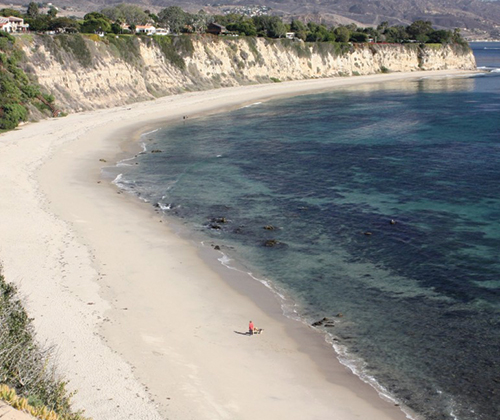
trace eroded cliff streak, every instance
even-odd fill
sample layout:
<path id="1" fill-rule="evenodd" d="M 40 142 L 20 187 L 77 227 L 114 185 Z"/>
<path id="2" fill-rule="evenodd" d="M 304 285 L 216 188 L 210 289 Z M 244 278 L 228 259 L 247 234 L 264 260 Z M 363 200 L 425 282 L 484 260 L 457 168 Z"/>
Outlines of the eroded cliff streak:
<path id="1" fill-rule="evenodd" d="M 76 35 L 64 35 L 59 37 L 37 36 L 23 42 L 23 48 L 27 56 L 27 70 L 35 75 L 41 85 L 55 95 L 58 105 L 63 111 L 70 112 L 115 106 L 180 92 L 246 84 L 315 78 L 372 74 L 389 71 L 393 72 L 450 69 L 475 69 L 475 61 L 472 53 L 467 47 L 453 46 L 385 45 L 362 44 L 356 45 L 322 44 L 308 44 L 286 40 L 270 40 L 262 38 L 220 38 L 209 36 L 190 36 L 157 39 L 130 37 L 93 40 Z"/>

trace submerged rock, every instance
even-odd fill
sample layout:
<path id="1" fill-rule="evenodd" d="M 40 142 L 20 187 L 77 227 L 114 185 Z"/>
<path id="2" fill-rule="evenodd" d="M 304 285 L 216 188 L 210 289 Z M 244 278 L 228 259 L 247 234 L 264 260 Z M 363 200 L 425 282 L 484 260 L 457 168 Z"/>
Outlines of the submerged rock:
<path id="1" fill-rule="evenodd" d="M 212 218 L 211 222 L 217 223 L 224 224 L 228 222 L 228 220 L 224 217 L 221 217 L 217 218 Z"/>
<path id="2" fill-rule="evenodd" d="M 326 317 L 322 318 L 322 319 L 312 323 L 311 325 L 317 327 L 317 326 L 321 326 L 329 328 L 330 327 L 334 327 L 335 325 L 334 321 L 331 319 Z"/>

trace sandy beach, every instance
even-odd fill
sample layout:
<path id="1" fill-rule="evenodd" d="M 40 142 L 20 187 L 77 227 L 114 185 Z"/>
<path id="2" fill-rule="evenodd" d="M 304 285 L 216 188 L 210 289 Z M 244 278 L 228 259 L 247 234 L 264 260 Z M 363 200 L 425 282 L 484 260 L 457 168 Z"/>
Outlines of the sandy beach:
<path id="1" fill-rule="evenodd" d="M 262 285 L 241 275 L 223 275 L 199 256 L 199 247 L 175 234 L 170 225 L 149 205 L 121 192 L 101 176 L 101 170 L 136 151 L 139 134 L 166 123 L 222 111 L 253 102 L 349 86 L 413 78 L 463 75 L 461 71 L 431 71 L 290 82 L 213 90 L 167 97 L 152 101 L 27 124 L 18 130 L 0 135 L 0 260 L 6 280 L 18 285 L 34 322 L 40 341 L 55 345 L 61 373 L 69 380 L 68 388 L 78 390 L 73 404 L 95 420 L 132 419 L 343 419 L 403 419 L 407 417 L 396 403 L 383 398 L 336 360 L 334 352 L 318 331 L 283 316 L 278 300 Z M 265 334 L 252 337 L 245 335 L 250 318 Z"/>

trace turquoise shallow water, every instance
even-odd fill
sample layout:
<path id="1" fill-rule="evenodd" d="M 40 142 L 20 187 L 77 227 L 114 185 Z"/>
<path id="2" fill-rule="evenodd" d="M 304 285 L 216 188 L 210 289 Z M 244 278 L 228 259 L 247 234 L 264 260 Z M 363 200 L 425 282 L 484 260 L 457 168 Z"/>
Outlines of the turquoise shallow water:
<path id="1" fill-rule="evenodd" d="M 500 75 L 494 72 L 471 78 L 424 79 L 410 82 L 396 82 L 263 103 L 224 114 L 183 122 L 143 136 L 146 152 L 114 169 L 119 185 L 162 208 L 168 214 L 221 245 L 225 253 L 288 294 L 297 305 L 293 308 L 308 322 L 342 313 L 334 328 L 328 330 L 336 347 L 343 352 L 343 360 L 367 378 L 374 378 L 383 389 L 428 419 L 500 419 L 500 265 L 498 255 L 500 247 L 500 164 Z M 492 70 L 500 67 L 500 44 L 474 44 L 478 64 Z M 278 241 L 274 247 L 263 246 L 268 240 Z"/>

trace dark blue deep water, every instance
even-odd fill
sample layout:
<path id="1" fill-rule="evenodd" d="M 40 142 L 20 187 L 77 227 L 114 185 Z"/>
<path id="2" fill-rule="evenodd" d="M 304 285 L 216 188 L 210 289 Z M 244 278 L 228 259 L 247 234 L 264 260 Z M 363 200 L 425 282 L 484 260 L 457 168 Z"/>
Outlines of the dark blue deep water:
<path id="1" fill-rule="evenodd" d="M 295 304 L 285 309 L 297 311 L 304 321 L 344 314 L 328 332 L 343 361 L 367 380 L 375 380 L 383 390 L 427 419 L 494 420 L 500 416 L 500 76 L 498 71 L 477 76 L 387 83 L 262 103 L 224 114 L 189 120 L 143 136 L 147 151 L 116 169 L 121 175 L 119 184 L 153 203 L 158 203 L 168 215 L 181 219 L 188 227 L 210 237 L 229 256 L 288 296 Z M 500 43 L 473 44 L 478 64 L 488 70 L 500 68 Z M 277 241 L 275 247 L 263 246 L 269 240 Z M 156 148 L 163 153 L 149 153 Z M 225 218 L 225 223 L 212 219 Z"/>

